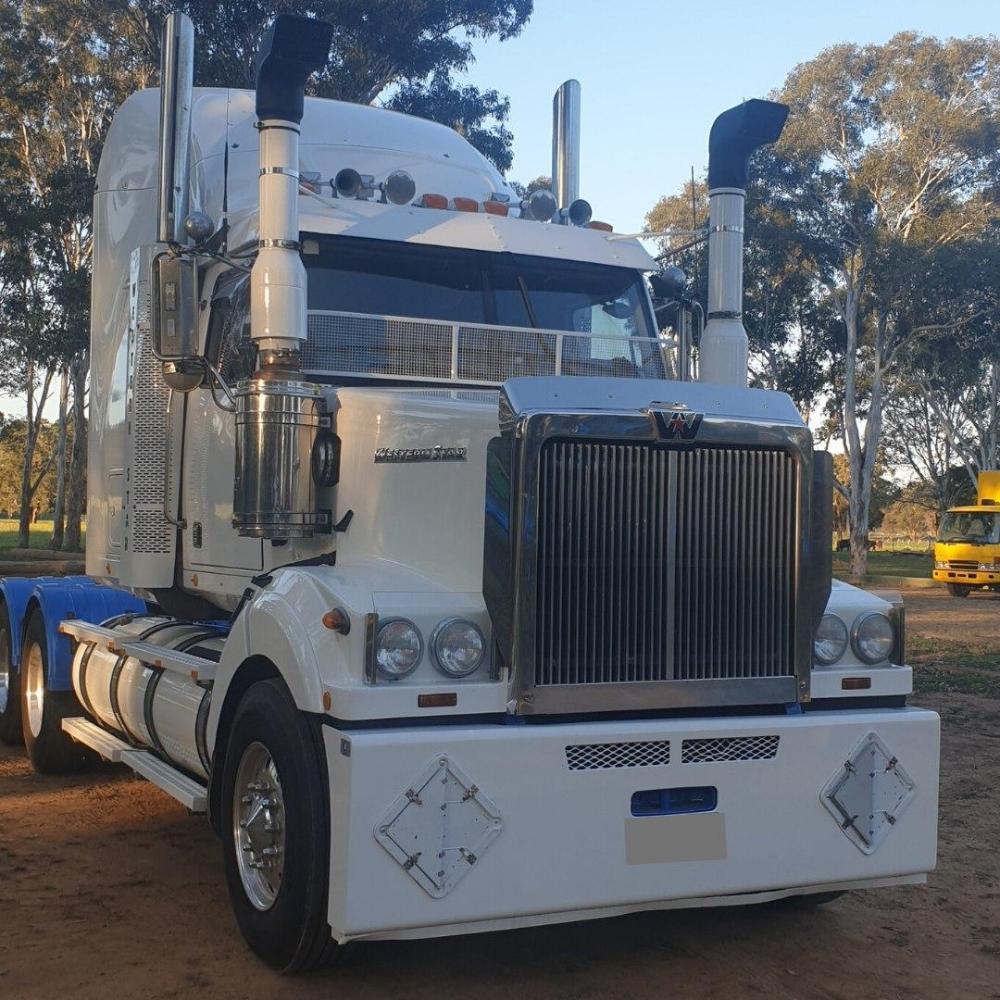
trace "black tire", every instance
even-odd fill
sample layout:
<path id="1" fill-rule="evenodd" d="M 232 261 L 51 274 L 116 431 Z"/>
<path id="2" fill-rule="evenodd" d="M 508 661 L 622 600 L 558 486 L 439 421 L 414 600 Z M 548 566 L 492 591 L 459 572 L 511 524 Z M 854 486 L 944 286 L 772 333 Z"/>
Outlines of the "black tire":
<path id="1" fill-rule="evenodd" d="M 327 773 L 319 722 L 297 709 L 281 680 L 265 680 L 250 686 L 236 709 L 222 765 L 221 814 L 223 857 L 230 897 L 238 925 L 250 948 L 270 966 L 287 972 L 312 970 L 328 962 L 337 948 L 327 921 L 328 874 L 330 842 Z M 244 881 L 238 854 L 249 861 L 255 854 L 242 854 L 236 798 L 247 792 L 244 775 L 236 787 L 242 761 L 260 750 L 263 746 L 278 776 L 279 826 L 283 831 L 282 870 L 266 909 L 253 902 Z M 273 800 L 274 788 L 262 793 L 257 785 L 249 788 Z"/>
<path id="2" fill-rule="evenodd" d="M 953 597 L 960 598 L 967 598 L 973 588 L 968 585 L 950 583 L 947 584 L 949 592 Z"/>
<path id="3" fill-rule="evenodd" d="M 0 742 L 11 745 L 20 745 L 23 741 L 20 708 L 19 676 L 11 661 L 12 644 L 11 639 L 11 628 L 7 606 L 4 601 L 0 606 Z"/>
<path id="4" fill-rule="evenodd" d="M 785 897 L 781 902 L 793 908 L 811 908 L 828 904 L 845 895 L 845 891 L 829 891 L 827 892 L 817 893 Z"/>
<path id="5" fill-rule="evenodd" d="M 24 634 L 20 664 L 21 721 L 25 745 L 33 768 L 39 773 L 54 774 L 75 771 L 88 764 L 89 756 L 84 747 L 71 739 L 60 727 L 64 718 L 84 715 L 83 710 L 72 691 L 51 691 L 47 689 L 48 667 L 48 654 L 42 612 L 36 608 L 30 615 Z"/>

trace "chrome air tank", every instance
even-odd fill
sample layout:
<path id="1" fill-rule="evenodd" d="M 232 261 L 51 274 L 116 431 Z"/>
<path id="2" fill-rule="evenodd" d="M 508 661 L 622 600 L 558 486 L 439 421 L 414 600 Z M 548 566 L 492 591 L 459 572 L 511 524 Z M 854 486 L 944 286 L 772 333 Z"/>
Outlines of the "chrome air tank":
<path id="1" fill-rule="evenodd" d="M 142 662 L 134 657 L 107 649 L 107 643 L 85 641 L 78 644 L 73 660 L 72 679 L 77 697 L 94 719 L 139 748 L 153 750 L 188 772 L 207 778 L 210 762 L 204 738 L 212 690 L 181 672 Z M 197 651 L 207 657 L 222 648 L 225 636 L 213 627 L 162 617 L 138 617 L 116 627 L 124 639 L 139 639 L 170 649 Z"/>

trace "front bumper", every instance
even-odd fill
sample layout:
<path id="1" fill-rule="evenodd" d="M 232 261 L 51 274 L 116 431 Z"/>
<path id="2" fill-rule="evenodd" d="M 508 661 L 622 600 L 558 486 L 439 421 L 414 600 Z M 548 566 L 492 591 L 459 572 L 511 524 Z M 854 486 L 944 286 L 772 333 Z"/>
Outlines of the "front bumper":
<path id="1" fill-rule="evenodd" d="M 329 918 L 336 939 L 432 936 L 608 915 L 642 909 L 752 901 L 813 890 L 920 881 L 935 866 L 938 792 L 939 718 L 930 711 L 905 708 L 732 718 L 584 722 L 518 726 L 467 724 L 345 731 L 324 727 L 332 806 Z M 503 829 L 453 888 L 434 899 L 376 839 L 397 801 L 438 761 L 450 760 L 499 813 Z M 845 834 L 820 798 L 824 789 L 863 740 L 873 732 L 892 751 L 915 785 L 914 797 L 877 849 L 867 855 Z M 632 796 L 636 791 L 696 786 L 717 790 L 717 806 L 708 812 L 633 817 Z M 608 754 L 568 752 L 567 747 L 654 744 L 658 761 L 668 751 L 669 763 L 621 763 L 651 758 L 649 753 Z M 742 739 L 715 744 L 733 759 L 707 759 L 684 750 L 683 741 Z M 578 767 L 581 760 L 604 765 Z"/>
<path id="2" fill-rule="evenodd" d="M 1000 585 L 1000 573 L 995 572 L 945 569 L 933 569 L 933 579 L 941 582 L 975 586 Z"/>

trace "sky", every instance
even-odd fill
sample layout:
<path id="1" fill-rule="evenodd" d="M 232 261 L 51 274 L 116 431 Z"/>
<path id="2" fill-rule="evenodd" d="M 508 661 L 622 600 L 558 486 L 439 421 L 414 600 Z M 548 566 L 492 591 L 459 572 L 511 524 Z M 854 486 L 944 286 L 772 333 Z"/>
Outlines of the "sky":
<path id="1" fill-rule="evenodd" d="M 790 70 L 827 47 L 841 42 L 882 43 L 903 29 L 943 37 L 994 34 L 1000 27 L 1000 0 L 840 0 L 834 3 L 805 0 L 759 0 L 755 2 L 673 3 L 666 0 L 535 0 L 535 12 L 520 36 L 507 42 L 475 41 L 476 62 L 467 76 L 477 86 L 495 88 L 511 98 L 510 126 L 514 136 L 514 164 L 507 177 L 524 182 L 551 172 L 551 108 L 553 91 L 568 77 L 580 80 L 582 94 L 581 195 L 591 203 L 595 218 L 610 222 L 622 233 L 642 230 L 644 217 L 660 196 L 676 192 L 694 169 L 700 177 L 707 164 L 708 131 L 717 114 L 747 98 L 764 97 L 781 84 Z"/>

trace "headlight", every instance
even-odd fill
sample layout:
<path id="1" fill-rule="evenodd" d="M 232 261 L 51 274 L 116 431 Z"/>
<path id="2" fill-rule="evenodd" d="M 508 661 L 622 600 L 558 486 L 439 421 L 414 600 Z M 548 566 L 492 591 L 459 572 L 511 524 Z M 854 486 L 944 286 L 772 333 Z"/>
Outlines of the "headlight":
<path id="1" fill-rule="evenodd" d="M 460 619 L 450 619 L 439 623 L 432 637 L 431 649 L 434 662 L 438 669 L 450 677 L 464 677 L 478 669 L 484 660 L 486 644 L 482 633 L 478 627 L 471 622 Z"/>
<path id="2" fill-rule="evenodd" d="M 949 569 L 949 562 L 946 560 L 935 560 L 935 569 Z"/>
<path id="3" fill-rule="evenodd" d="M 405 619 L 389 619 L 381 624 L 376 635 L 375 655 L 378 672 L 390 680 L 396 680 L 406 676 L 414 670 L 420 662 L 423 652 L 423 641 L 419 631 L 413 623 Z"/>
<path id="4" fill-rule="evenodd" d="M 860 615 L 855 622 L 852 632 L 852 645 L 855 653 L 864 663 L 873 664 L 885 661 L 891 653 L 895 639 L 892 623 L 886 615 L 876 612 Z"/>
<path id="5" fill-rule="evenodd" d="M 1000 569 L 1000 565 L 995 562 L 991 562 L 987 563 L 981 562 L 978 567 L 980 571 L 992 572 Z"/>
<path id="6" fill-rule="evenodd" d="M 823 665 L 831 665 L 842 658 L 847 649 L 849 639 L 847 627 L 841 618 L 833 614 L 825 614 L 821 621 L 814 640 L 814 655 L 816 660 Z"/>

